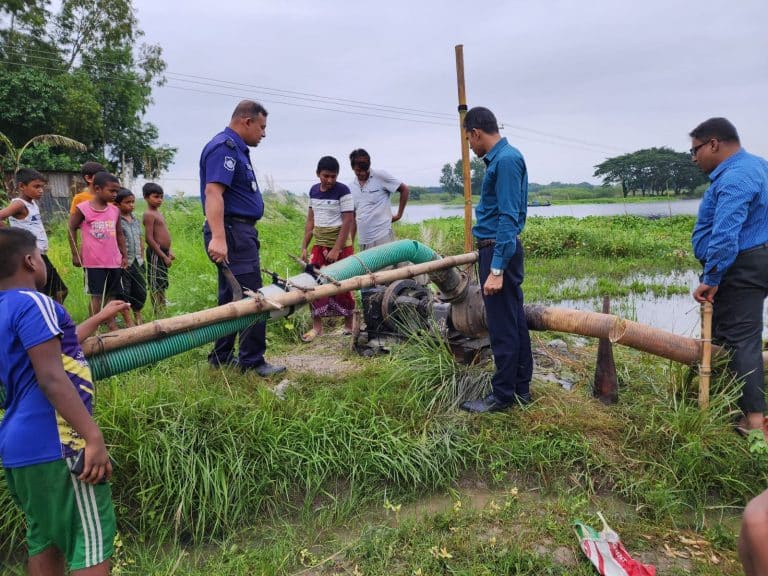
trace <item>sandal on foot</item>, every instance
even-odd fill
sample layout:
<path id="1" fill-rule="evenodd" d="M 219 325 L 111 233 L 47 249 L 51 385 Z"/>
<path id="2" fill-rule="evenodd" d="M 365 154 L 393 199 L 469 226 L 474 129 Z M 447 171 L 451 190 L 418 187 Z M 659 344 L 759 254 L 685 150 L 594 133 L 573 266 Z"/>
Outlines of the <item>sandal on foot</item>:
<path id="1" fill-rule="evenodd" d="M 306 343 L 310 343 L 311 342 L 321 334 L 317 332 L 314 328 L 313 328 L 301 336 L 301 338 L 302 342 Z"/>

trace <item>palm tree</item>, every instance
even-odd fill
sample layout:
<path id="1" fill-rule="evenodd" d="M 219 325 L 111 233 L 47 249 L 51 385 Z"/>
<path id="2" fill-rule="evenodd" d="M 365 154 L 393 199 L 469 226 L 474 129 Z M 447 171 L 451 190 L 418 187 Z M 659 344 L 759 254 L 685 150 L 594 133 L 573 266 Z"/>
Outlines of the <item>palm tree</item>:
<path id="1" fill-rule="evenodd" d="M 13 180 L 20 167 L 22 157 L 27 148 L 33 144 L 42 143 L 72 149 L 81 152 L 87 151 L 87 147 L 82 143 L 76 140 L 57 134 L 44 134 L 35 136 L 27 141 L 21 148 L 17 148 L 9 138 L 4 133 L 0 132 L 0 143 L 6 148 L 6 153 L 0 157 L 0 165 L 12 164 L 14 170 L 9 174 L 5 173 L 4 181 L 6 194 L 13 189 Z"/>

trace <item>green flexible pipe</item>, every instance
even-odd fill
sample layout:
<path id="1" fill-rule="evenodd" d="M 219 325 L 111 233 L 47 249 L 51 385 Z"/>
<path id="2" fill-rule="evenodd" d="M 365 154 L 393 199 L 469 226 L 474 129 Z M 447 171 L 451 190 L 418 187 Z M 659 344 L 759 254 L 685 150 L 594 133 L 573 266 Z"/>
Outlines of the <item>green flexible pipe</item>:
<path id="1" fill-rule="evenodd" d="M 270 318 L 270 313 L 259 313 L 225 321 L 165 337 L 152 341 L 133 345 L 99 354 L 92 355 L 88 359 L 94 380 L 99 380 L 157 362 L 161 360 L 187 351 L 244 329 L 256 322 L 265 322 Z M 418 264 L 440 258 L 433 250 L 415 240 L 400 240 L 364 251 L 323 268 L 323 276 L 319 282 L 323 284 L 335 280 L 340 281 L 379 270 L 406 261 Z"/>

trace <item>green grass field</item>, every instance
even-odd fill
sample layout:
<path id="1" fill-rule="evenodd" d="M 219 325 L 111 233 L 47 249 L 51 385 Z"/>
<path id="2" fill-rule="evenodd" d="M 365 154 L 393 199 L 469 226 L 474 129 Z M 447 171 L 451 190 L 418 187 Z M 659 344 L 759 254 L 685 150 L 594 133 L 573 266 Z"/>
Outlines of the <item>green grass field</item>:
<path id="1" fill-rule="evenodd" d="M 342 336 L 326 336 L 307 346 L 298 340 L 310 321 L 306 310 L 269 326 L 269 359 L 278 361 L 307 356 L 307 367 L 289 370 L 284 400 L 272 392 L 278 382 L 207 368 L 206 347 L 97 383 L 96 414 L 116 462 L 113 488 L 120 533 L 113 574 L 273 575 L 292 574 L 414 575 L 451 574 L 589 575 L 595 572 L 580 552 L 571 523 L 578 519 L 599 528 L 596 512 L 601 510 L 633 555 L 657 566 L 660 574 L 740 575 L 735 552 L 739 515 L 746 500 L 765 489 L 768 452 L 762 442 L 746 442 L 730 430 L 738 387 L 724 378 L 713 382 L 713 402 L 709 412 L 698 411 L 695 380 L 685 367 L 622 347 L 615 348 L 621 403 L 607 408 L 590 397 L 597 342 L 560 334 L 534 333 L 537 372 L 532 389 L 536 402 L 524 410 L 479 417 L 455 411 L 456 396 L 488 383 L 490 366 L 458 366 L 444 345 L 419 333 L 384 357 L 356 357 Z M 636 272 L 660 273 L 694 268 L 689 241 L 693 218 L 650 219 L 623 217 L 530 219 L 523 237 L 527 253 L 526 300 L 555 297 L 564 280 L 599 276 L 605 282 L 578 288 L 568 298 L 626 292 L 626 278 Z M 200 205 L 177 201 L 165 207 L 177 257 L 171 270 L 169 315 L 215 306 L 215 274 L 202 249 Z M 286 277 L 299 271 L 290 255 L 299 253 L 304 217 L 302 205 L 267 197 L 267 215 L 259 225 L 263 266 Z M 398 237 L 418 239 L 446 255 L 463 252 L 462 221 L 456 218 L 395 227 Z M 0 544 L 5 560 L 0 573 L 23 573 L 23 524 L 0 482 Z M 77 321 L 87 312 L 80 271 L 69 266 L 63 226 L 52 231 L 53 258 L 71 288 L 67 306 Z M 329 359 L 345 368 L 322 372 L 311 359 Z M 565 339 L 567 349 L 549 347 L 552 338 Z M 659 289 L 635 282 L 634 293 Z M 574 384 L 567 392 L 557 379 Z"/>

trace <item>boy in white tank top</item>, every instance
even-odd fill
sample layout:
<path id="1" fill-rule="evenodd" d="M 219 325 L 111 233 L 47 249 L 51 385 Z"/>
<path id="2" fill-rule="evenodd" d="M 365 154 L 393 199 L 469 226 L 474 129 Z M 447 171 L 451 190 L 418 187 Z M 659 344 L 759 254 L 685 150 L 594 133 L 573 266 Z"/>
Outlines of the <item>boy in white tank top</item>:
<path id="1" fill-rule="evenodd" d="M 0 211 L 0 227 L 3 227 L 3 220 L 7 219 L 11 227 L 24 229 L 32 233 L 36 238 L 37 246 L 40 251 L 47 270 L 47 281 L 45 287 L 41 291 L 63 305 L 68 292 L 67 288 L 58 272 L 46 255 L 49 246 L 47 234 L 43 225 L 39 208 L 37 202 L 43 195 L 46 179 L 40 172 L 32 169 L 23 168 L 18 170 L 14 178 L 17 186 L 19 196 L 12 199 L 8 205 Z"/>

